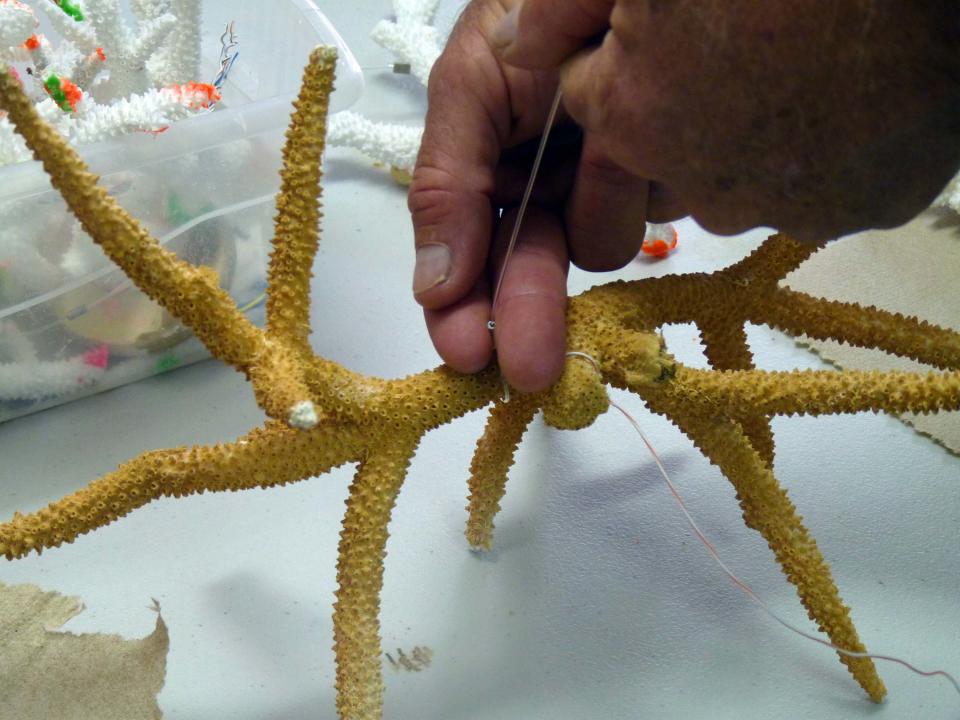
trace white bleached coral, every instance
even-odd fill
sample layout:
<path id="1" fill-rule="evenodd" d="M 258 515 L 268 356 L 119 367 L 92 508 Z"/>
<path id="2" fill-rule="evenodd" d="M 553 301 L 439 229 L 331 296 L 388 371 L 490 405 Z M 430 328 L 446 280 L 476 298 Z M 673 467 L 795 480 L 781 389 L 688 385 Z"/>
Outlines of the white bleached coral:
<path id="1" fill-rule="evenodd" d="M 377 43 L 394 54 L 397 67 L 408 66 L 410 72 L 425 86 L 432 67 L 441 52 L 444 39 L 433 25 L 438 0 L 393 0 L 395 19 L 382 21 L 375 26 L 371 36 Z M 332 146 L 350 147 L 358 150 L 374 160 L 388 165 L 402 176 L 412 172 L 423 131 L 423 126 L 408 126 L 375 121 L 353 112 L 342 112 L 330 117 L 328 132 L 328 144 Z"/>
<path id="2" fill-rule="evenodd" d="M 137 27 L 131 30 L 123 20 L 119 0 L 86 0 L 84 18 L 79 24 L 88 23 L 96 40 L 96 47 L 102 48 L 110 71 L 109 78 L 93 86 L 97 98 L 102 101 L 141 92 L 154 85 L 147 69 L 147 63 L 174 31 L 178 19 L 172 13 L 165 13 L 155 18 L 140 20 Z M 61 26 L 69 24 L 73 19 L 51 9 L 50 16 L 56 15 Z"/>
<path id="3" fill-rule="evenodd" d="M 96 383 L 104 376 L 105 365 L 94 359 L 89 352 L 79 356 L 59 361 L 36 361 L 25 363 L 0 363 L 0 401 L 33 401 L 70 394 Z"/>
<path id="4" fill-rule="evenodd" d="M 137 23 L 131 27 L 124 18 L 119 0 L 73 0 L 66 2 L 0 0 L 0 58 L 18 62 L 30 71 L 32 78 L 22 73 L 25 86 L 45 119 L 53 123 L 74 144 L 92 143 L 134 131 L 155 132 L 184 117 L 205 110 L 216 98 L 216 91 L 210 85 L 198 84 L 200 44 L 201 0 L 134 0 L 131 4 Z M 0 165 L 29 160 L 30 154 L 5 118 L 0 117 Z M 37 11 L 42 9 L 61 38 L 55 45 L 42 34 L 35 34 Z"/>
<path id="5" fill-rule="evenodd" d="M 353 147 L 376 161 L 403 169 L 412 168 L 415 163 L 423 131 L 422 127 L 376 122 L 354 112 L 344 111 L 330 117 L 328 132 L 328 143 L 333 146 Z"/>
<path id="6" fill-rule="evenodd" d="M 163 8 L 177 18 L 176 30 L 170 34 L 169 40 L 150 58 L 146 65 L 147 70 L 155 86 L 188 83 L 195 79 L 200 60 L 200 43 L 201 9 L 199 0 L 169 0 L 169 2 L 140 2 L 145 11 L 156 13 Z"/>
<path id="7" fill-rule="evenodd" d="M 149 90 L 111 104 L 98 104 L 87 98 L 78 103 L 75 113 L 63 113 L 50 99 L 37 106 L 41 114 L 75 145 L 93 143 L 133 132 L 157 132 L 178 120 L 194 114 L 208 106 L 215 96 L 206 85 L 188 85 Z M 0 165 L 18 162 L 30 159 L 30 152 L 5 118 L 0 118 Z"/>
<path id="8" fill-rule="evenodd" d="M 24 3 L 16 0 L 0 0 L 0 58 L 6 48 L 21 44 L 33 33 L 37 23 L 37 19 L 32 9 Z"/>
<path id="9" fill-rule="evenodd" d="M 384 20 L 376 25 L 371 35 L 375 42 L 394 53 L 399 63 L 410 64 L 412 74 L 422 83 L 426 85 L 432 67 L 441 53 L 444 40 L 433 22 L 439 0 L 395 0 L 393 4 L 396 19 L 394 21 Z"/>

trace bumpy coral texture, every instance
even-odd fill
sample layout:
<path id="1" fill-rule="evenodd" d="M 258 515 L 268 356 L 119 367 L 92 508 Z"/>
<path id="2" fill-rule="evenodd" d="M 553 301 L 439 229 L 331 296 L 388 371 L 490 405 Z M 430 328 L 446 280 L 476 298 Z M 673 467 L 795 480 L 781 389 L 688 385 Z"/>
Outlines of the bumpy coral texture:
<path id="1" fill-rule="evenodd" d="M 140 288 L 192 328 L 214 355 L 246 375 L 269 421 L 231 444 L 151 451 L 132 460 L 78 492 L 39 511 L 0 524 L 0 553 L 12 559 L 70 542 L 159 497 L 272 486 L 303 480 L 349 462 L 358 464 L 341 533 L 337 599 L 334 613 L 338 711 L 342 718 L 369 720 L 381 717 L 383 690 L 378 614 L 388 522 L 412 455 L 425 432 L 493 402 L 493 410 L 471 467 L 467 536 L 472 546 L 488 547 L 514 452 L 529 422 L 540 409 L 551 426 L 573 429 L 588 425 L 607 408 L 606 385 L 629 389 L 673 421 L 735 486 L 746 524 L 763 535 L 812 618 L 834 643 L 853 652 L 864 649 L 819 549 L 772 472 L 774 444 L 769 422 L 771 415 L 846 413 L 865 411 L 924 412 L 960 408 L 960 334 L 876 309 L 818 299 L 779 287 L 779 281 L 817 249 L 777 234 L 741 262 L 717 273 L 662 277 L 600 286 L 570 300 L 567 318 L 569 350 L 590 356 L 571 356 L 561 380 L 549 392 L 502 401 L 503 388 L 495 367 L 470 377 L 443 367 L 393 381 L 359 375 L 313 354 L 307 341 L 310 273 L 318 243 L 320 162 L 335 60 L 332 50 L 318 49 L 311 58 L 287 136 L 270 269 L 266 331 L 253 326 L 222 290 L 211 270 L 189 266 L 166 251 L 100 187 L 68 144 L 41 121 L 13 78 L 0 68 L 0 102 L 87 231 Z M 776 373 L 754 370 L 742 327 L 747 322 L 878 348 L 940 367 L 945 372 L 930 374 L 815 371 Z M 672 360 L 655 331 L 662 324 L 691 321 L 698 323 L 713 371 L 687 368 Z M 874 701 L 886 693 L 871 660 L 839 657 Z"/>

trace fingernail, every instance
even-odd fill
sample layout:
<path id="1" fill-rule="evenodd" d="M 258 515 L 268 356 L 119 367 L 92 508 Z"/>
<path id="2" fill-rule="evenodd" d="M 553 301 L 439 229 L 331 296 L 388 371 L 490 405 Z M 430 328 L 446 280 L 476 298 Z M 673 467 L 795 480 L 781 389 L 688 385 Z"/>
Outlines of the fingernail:
<path id="1" fill-rule="evenodd" d="M 493 47 L 499 51 L 503 51 L 515 41 L 518 31 L 518 18 L 523 2 L 517 2 L 514 6 L 499 22 L 493 29 L 491 33 L 490 40 Z"/>
<path id="2" fill-rule="evenodd" d="M 442 244 L 426 244 L 417 249 L 413 286 L 414 294 L 421 294 L 439 285 L 448 279 L 451 269 L 451 254 L 449 248 Z"/>

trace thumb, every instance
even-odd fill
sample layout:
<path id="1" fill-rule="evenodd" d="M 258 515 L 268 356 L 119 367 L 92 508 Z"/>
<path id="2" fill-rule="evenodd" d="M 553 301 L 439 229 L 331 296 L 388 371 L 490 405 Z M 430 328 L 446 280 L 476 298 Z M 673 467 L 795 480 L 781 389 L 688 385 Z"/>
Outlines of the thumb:
<path id="1" fill-rule="evenodd" d="M 490 41 L 505 63 L 531 69 L 548 69 L 557 67 L 564 59 L 585 45 L 589 40 L 606 31 L 615 0 L 516 0 L 513 6 L 491 33 Z"/>

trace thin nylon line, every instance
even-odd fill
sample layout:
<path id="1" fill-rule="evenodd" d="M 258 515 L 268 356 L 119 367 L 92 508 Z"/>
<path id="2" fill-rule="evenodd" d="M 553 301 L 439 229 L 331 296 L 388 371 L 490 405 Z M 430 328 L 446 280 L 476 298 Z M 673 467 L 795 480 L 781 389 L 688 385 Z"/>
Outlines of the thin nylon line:
<path id="1" fill-rule="evenodd" d="M 943 670 L 924 671 L 919 669 L 910 663 L 899 658 L 887 655 L 850 651 L 806 632 L 783 619 L 772 610 L 753 589 L 733 573 L 720 557 L 714 545 L 709 541 L 691 516 L 682 497 L 673 483 L 655 450 L 642 431 L 637 422 L 626 410 L 611 400 L 610 405 L 622 413 L 638 433 L 649 451 L 669 489 L 679 506 L 693 532 L 704 545 L 723 572 L 729 577 L 731 581 L 759 605 L 767 614 L 784 627 L 807 639 L 832 649 L 843 655 L 855 658 L 866 658 L 896 663 L 921 676 L 927 677 L 940 676 L 945 678 L 952 684 L 955 691 L 960 695 L 960 683 L 949 673 Z"/>
<path id="2" fill-rule="evenodd" d="M 923 671 L 904 660 L 893 656 L 847 650 L 832 643 L 809 633 L 793 625 L 776 614 L 753 589 L 732 572 L 720 557 L 716 548 L 699 527 L 689 512 L 685 502 L 670 477 L 658 454 L 643 432 L 635 418 L 627 411 L 613 400 L 608 400 L 610 406 L 619 411 L 635 429 L 648 450 L 668 488 L 678 505 L 692 531 L 706 548 L 717 564 L 733 583 L 758 604 L 771 617 L 782 626 L 802 637 L 834 650 L 839 653 L 848 657 L 881 660 L 898 664 L 923 677 L 941 676 L 949 681 L 959 696 L 960 684 L 955 677 L 945 670 Z M 596 359 L 584 352 L 570 351 L 565 354 L 569 357 L 579 357 L 588 360 L 599 373 L 601 372 L 599 364 Z"/>
<path id="3" fill-rule="evenodd" d="M 520 230 L 545 151 L 548 139 L 559 108 L 563 92 L 558 88 L 548 115 L 540 143 L 515 221 L 507 248 L 501 272 L 497 282 L 491 305 L 491 320 L 488 326 L 492 331 L 497 303 L 507 271 L 518 237 Z"/>

